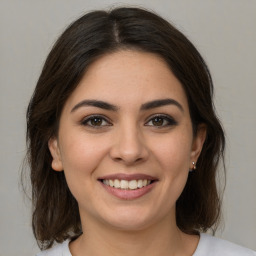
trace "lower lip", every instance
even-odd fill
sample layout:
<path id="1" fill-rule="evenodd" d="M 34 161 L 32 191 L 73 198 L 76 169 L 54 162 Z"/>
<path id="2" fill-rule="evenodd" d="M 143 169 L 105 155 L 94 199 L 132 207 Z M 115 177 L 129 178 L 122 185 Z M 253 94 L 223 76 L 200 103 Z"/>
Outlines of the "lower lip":
<path id="1" fill-rule="evenodd" d="M 154 182 L 144 187 L 137 189 L 132 190 L 124 189 L 120 189 L 108 186 L 101 182 L 102 186 L 111 194 L 120 199 L 127 200 L 133 200 L 141 197 L 145 195 L 150 192 L 153 188 L 155 186 L 156 182 Z"/>

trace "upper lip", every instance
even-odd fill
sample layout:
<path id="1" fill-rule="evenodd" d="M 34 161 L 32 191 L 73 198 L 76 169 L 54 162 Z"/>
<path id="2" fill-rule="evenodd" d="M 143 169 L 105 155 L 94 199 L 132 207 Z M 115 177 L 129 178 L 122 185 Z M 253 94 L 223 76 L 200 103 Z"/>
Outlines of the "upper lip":
<path id="1" fill-rule="evenodd" d="M 135 180 L 158 180 L 157 178 L 146 174 L 136 173 L 138 174 L 132 174 L 116 173 L 117 174 L 112 174 L 104 176 L 98 178 L 98 180 L 116 180 L 114 179 L 123 180 L 128 180 L 126 181 Z"/>

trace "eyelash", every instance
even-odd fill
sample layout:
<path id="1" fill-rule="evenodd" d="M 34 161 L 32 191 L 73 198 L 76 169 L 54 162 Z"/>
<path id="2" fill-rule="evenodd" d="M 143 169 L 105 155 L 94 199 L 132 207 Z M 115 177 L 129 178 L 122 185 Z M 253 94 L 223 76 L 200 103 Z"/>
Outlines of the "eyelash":
<path id="1" fill-rule="evenodd" d="M 149 118 L 145 125 L 148 126 L 153 126 L 159 129 L 161 128 L 173 126 L 177 125 L 177 121 L 175 120 L 171 117 L 167 115 L 159 114 L 157 115 L 155 115 Z M 90 127 L 95 129 L 99 129 L 103 127 L 109 126 L 113 126 L 112 125 L 108 119 L 103 116 L 99 115 L 93 115 L 86 118 L 81 121 L 81 125 Z M 148 125 L 148 123 L 152 122 L 157 118 L 162 119 L 165 124 L 160 126 L 154 125 Z M 104 125 L 100 125 L 100 126 L 90 124 L 88 123 L 96 120 L 96 119 L 100 120 L 101 122 L 105 122 L 108 124 Z"/>
<path id="2" fill-rule="evenodd" d="M 81 123 L 83 126 L 87 126 L 91 127 L 95 129 L 99 129 L 106 126 L 112 126 L 112 124 L 110 124 L 111 123 L 107 120 L 108 119 L 100 115 L 93 115 L 91 116 L 90 116 L 82 120 Z M 103 121 L 101 122 L 106 122 L 108 123 L 107 125 L 95 126 L 97 125 L 88 124 L 88 123 L 93 121 L 94 120 L 96 119 L 99 119 Z"/>
<path id="3" fill-rule="evenodd" d="M 162 126 L 146 125 L 149 126 L 153 126 L 159 129 L 162 128 L 167 127 L 174 126 L 178 124 L 176 120 L 173 118 L 167 115 L 160 114 L 156 115 L 155 115 L 149 118 L 149 120 L 145 123 L 153 122 L 154 119 L 158 118 L 163 120 L 163 122 L 168 123 Z"/>

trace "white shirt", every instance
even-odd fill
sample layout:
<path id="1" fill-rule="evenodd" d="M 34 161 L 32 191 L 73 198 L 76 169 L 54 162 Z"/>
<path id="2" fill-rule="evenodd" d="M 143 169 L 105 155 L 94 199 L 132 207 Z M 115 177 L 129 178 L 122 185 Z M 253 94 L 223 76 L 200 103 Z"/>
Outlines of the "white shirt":
<path id="1" fill-rule="evenodd" d="M 256 256 L 256 252 L 230 242 L 214 237 L 207 234 L 201 233 L 200 235 L 200 239 L 196 250 L 193 255 L 194 256 Z M 36 255 L 37 256 L 72 256 L 69 249 L 69 241 L 67 240 L 62 243 L 48 250 L 42 252 Z"/>

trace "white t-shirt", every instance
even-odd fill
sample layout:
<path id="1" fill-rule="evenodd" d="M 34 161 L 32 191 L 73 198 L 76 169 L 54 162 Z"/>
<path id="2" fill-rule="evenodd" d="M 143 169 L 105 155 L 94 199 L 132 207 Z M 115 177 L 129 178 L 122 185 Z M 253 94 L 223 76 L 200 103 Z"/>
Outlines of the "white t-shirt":
<path id="1" fill-rule="evenodd" d="M 207 234 L 201 233 L 199 243 L 196 250 L 193 255 L 194 256 L 256 256 L 256 252 L 230 242 L 214 237 Z M 36 255 L 37 256 L 72 256 L 69 249 L 69 242 L 67 239 L 66 241 L 48 250 L 42 252 Z"/>

